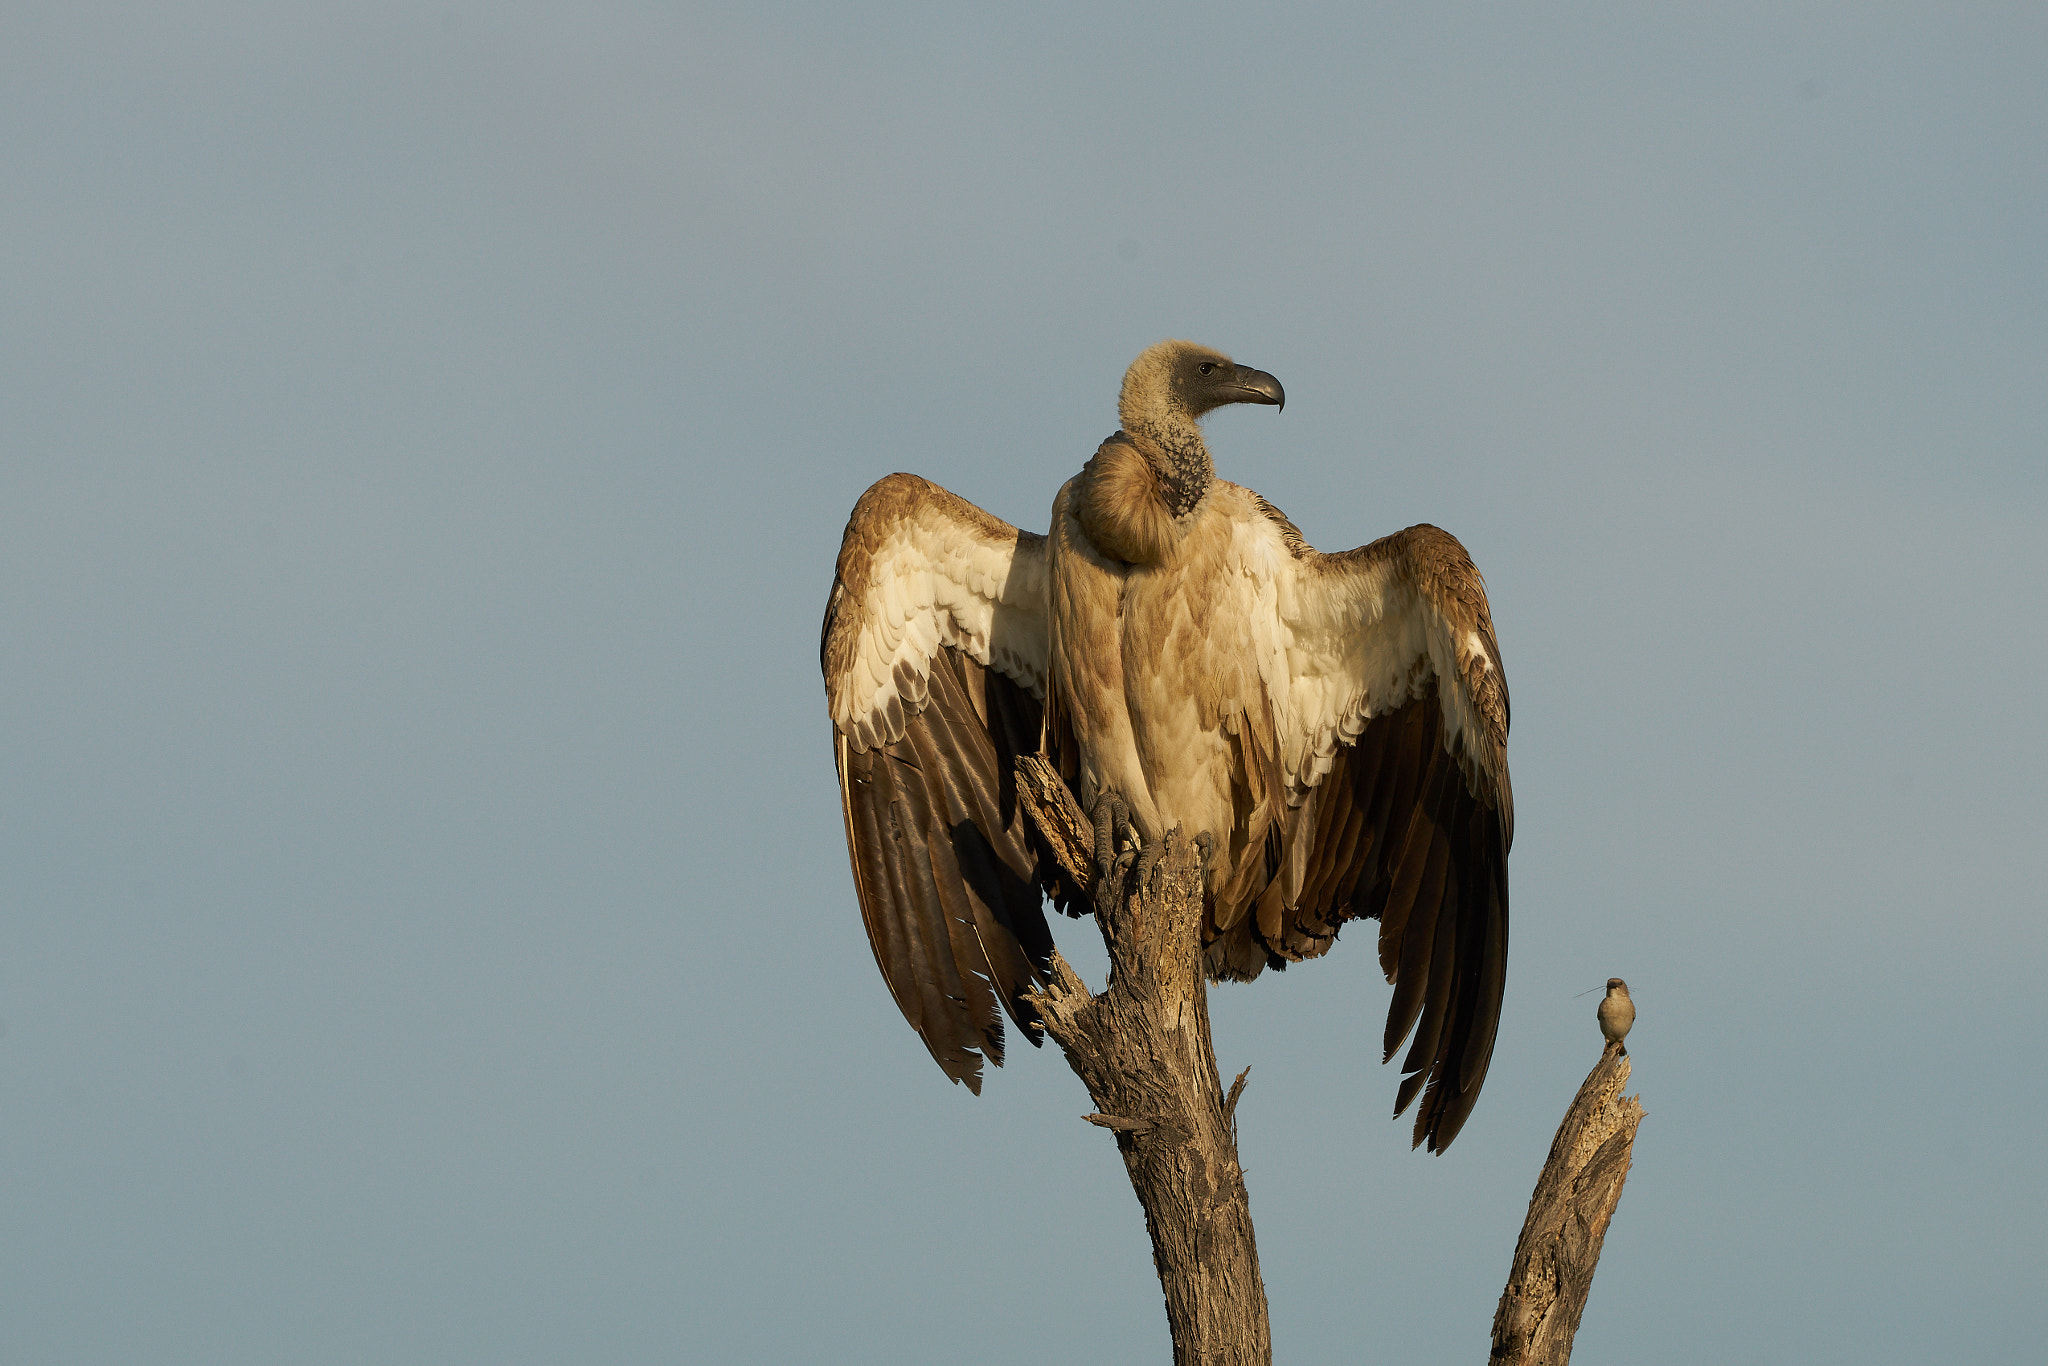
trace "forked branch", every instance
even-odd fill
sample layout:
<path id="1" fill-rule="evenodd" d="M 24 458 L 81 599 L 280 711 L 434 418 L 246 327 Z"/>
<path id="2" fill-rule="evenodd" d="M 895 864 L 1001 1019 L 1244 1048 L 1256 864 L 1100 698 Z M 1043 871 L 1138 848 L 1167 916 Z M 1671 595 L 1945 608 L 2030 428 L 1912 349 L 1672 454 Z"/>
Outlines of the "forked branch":
<path id="1" fill-rule="evenodd" d="M 1111 964 L 1110 983 L 1098 996 L 1056 952 L 1050 984 L 1030 1000 L 1097 1105 L 1086 1121 L 1112 1132 L 1145 1215 L 1164 1292 L 1176 1365 L 1271 1366 L 1270 1334 L 1247 1195 L 1235 1145 L 1234 1114 L 1249 1068 L 1224 1093 L 1215 1063 L 1201 962 L 1202 863 L 1194 841 L 1175 828 L 1140 886 L 1143 863 L 1105 878 L 1096 869 L 1091 824 L 1049 763 L 1031 754 L 1018 759 L 1018 788 L 1027 811 L 1073 889 L 1092 898 Z M 1566 1366 L 1604 1240 L 1629 1169 L 1634 1136 L 1644 1113 L 1636 1099 L 1619 1095 L 1632 1070 L 1627 1056 L 1611 1044 L 1582 1085 L 1557 1132 L 1534 1193 L 1494 1324 L 1492 1364 Z"/>

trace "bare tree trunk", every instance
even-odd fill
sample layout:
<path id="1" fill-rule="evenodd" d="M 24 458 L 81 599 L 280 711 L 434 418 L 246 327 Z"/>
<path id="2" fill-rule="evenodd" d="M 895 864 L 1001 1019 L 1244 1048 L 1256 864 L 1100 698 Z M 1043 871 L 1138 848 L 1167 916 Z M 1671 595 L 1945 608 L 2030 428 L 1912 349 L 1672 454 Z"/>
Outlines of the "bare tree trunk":
<path id="1" fill-rule="evenodd" d="M 1582 1085 L 1557 1132 L 1535 1189 L 1494 1323 L 1491 1362 L 1498 1366 L 1567 1366 L 1603 1242 L 1630 1167 L 1634 1137 L 1645 1112 L 1636 1098 L 1619 1096 L 1633 1069 L 1619 1045 L 1611 1042 Z"/>
<path id="2" fill-rule="evenodd" d="M 1215 1064 L 1199 938 L 1203 888 L 1201 861 L 1193 842 L 1177 829 L 1167 835 L 1157 860 L 1108 879 L 1096 877 L 1085 817 L 1050 766 L 1034 754 L 1018 760 L 1019 794 L 1075 887 L 1092 896 L 1112 967 L 1107 988 L 1094 996 L 1064 959 L 1054 954 L 1054 981 L 1031 1001 L 1097 1105 L 1088 1120 L 1112 1131 L 1147 1220 L 1167 1308 L 1175 1366 L 1270 1366 L 1271 1350 L 1266 1304 L 1243 1176 L 1237 1157 L 1233 1113 L 1246 1078 L 1241 1074 L 1225 1098 Z"/>

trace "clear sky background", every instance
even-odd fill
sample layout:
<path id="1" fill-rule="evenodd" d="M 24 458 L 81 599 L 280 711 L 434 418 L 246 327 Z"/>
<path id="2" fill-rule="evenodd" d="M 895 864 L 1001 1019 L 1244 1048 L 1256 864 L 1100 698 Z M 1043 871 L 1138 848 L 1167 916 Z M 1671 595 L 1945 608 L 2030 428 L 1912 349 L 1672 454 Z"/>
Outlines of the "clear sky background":
<path id="1" fill-rule="evenodd" d="M 2042 704 L 2048 629 L 2048 9 L 2015 6 L 1175 6 L 129 5 L 17 2 L 0 11 L 0 1361 L 57 1364 L 1166 1361 L 1141 1211 L 1062 1059 L 1020 1047 L 978 1100 L 946 1083 L 895 1009 L 863 940 L 836 807 L 815 642 L 844 516 L 876 477 L 915 470 L 1027 528 L 1108 432 L 1123 366 L 1161 336 L 1194 337 L 1282 377 L 1289 406 L 1217 414 L 1214 455 L 1333 550 L 1427 519 L 1460 535 L 1487 576 L 1514 701 L 1513 937 L 1504 1022 L 1484 1100 L 1446 1157 L 1411 1154 L 1376 1047 L 1386 1002 L 1369 941 L 1212 998 L 1222 1065 L 1252 1068 L 1241 1141 L 1282 1362 L 1477 1361 L 1552 1128 L 1600 1048 L 1588 988 L 1623 974 L 1641 1009 L 1632 1049 L 1647 1119 L 1579 1341 L 1580 1363 L 2021 1360 L 2039 1355 L 2048 1219 Z"/>

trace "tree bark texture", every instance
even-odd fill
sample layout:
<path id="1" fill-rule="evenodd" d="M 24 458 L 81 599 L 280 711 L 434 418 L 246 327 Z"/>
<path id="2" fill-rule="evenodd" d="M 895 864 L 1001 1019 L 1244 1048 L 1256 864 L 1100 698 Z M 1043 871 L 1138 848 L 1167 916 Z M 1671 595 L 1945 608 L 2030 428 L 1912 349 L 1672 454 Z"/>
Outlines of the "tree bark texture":
<path id="1" fill-rule="evenodd" d="M 1270 1366 L 1269 1321 L 1243 1174 L 1237 1158 L 1233 1114 L 1245 1077 L 1223 1094 L 1214 1058 L 1199 937 L 1203 887 L 1202 861 L 1192 839 L 1177 829 L 1135 866 L 1097 876 L 1087 822 L 1051 767 L 1034 754 L 1018 760 L 1019 792 L 1067 877 L 1093 901 L 1112 967 L 1105 991 L 1094 995 L 1056 952 L 1053 981 L 1032 999 L 1046 1030 L 1087 1087 L 1098 1112 L 1083 1118 L 1111 1131 L 1145 1215 L 1166 1304 L 1176 1366 Z"/>
<path id="2" fill-rule="evenodd" d="M 1494 1323 L 1490 1362 L 1498 1366 L 1567 1366 L 1605 1236 L 1631 1164 L 1633 1141 L 1644 1112 L 1637 1098 L 1620 1096 L 1632 1066 L 1618 1044 L 1610 1043 L 1582 1085 L 1557 1132 L 1536 1185 Z"/>

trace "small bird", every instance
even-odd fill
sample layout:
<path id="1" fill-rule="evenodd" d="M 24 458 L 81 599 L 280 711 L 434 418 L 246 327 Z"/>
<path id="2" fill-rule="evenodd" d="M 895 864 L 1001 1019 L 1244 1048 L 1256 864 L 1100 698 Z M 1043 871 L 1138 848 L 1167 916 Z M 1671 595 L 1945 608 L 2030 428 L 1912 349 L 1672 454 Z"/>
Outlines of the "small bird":
<path id="1" fill-rule="evenodd" d="M 1607 983 L 1606 994 L 1597 1009 L 1597 1019 L 1604 1038 L 1619 1047 L 1621 1056 L 1628 1055 L 1624 1041 L 1635 1020 L 1636 1012 L 1625 981 L 1619 978 L 1610 978 Z"/>

